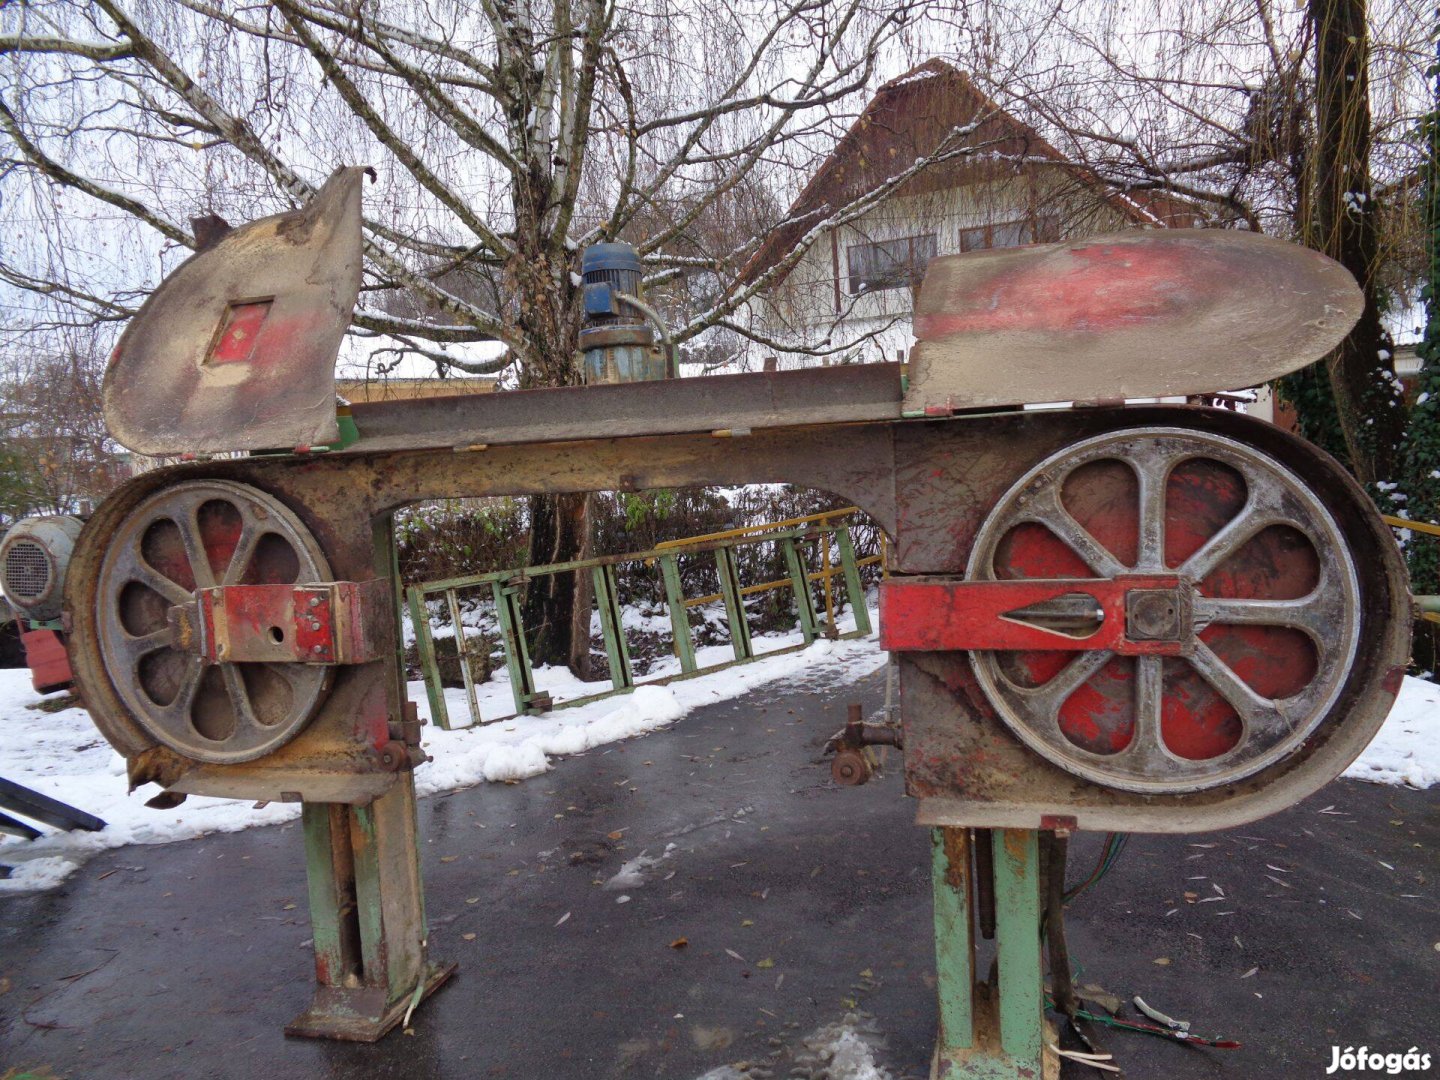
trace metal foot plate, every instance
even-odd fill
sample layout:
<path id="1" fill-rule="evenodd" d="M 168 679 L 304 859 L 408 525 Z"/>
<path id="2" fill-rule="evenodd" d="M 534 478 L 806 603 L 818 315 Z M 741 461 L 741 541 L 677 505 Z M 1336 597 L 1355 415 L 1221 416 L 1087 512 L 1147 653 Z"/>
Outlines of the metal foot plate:
<path id="1" fill-rule="evenodd" d="M 930 1080 L 1058 1080 L 1060 1073 L 1060 1059 L 1049 1047 L 1056 1045 L 1057 1033 L 1048 1019 L 1041 1020 L 1041 1059 L 1038 1070 L 1034 1061 L 1021 1061 L 1004 1051 L 1001 1045 L 998 1008 L 993 989 L 986 984 L 975 986 L 974 1009 L 974 1040 L 972 1046 L 963 1048 L 937 1045 L 932 1060 Z"/>
<path id="2" fill-rule="evenodd" d="M 409 1006 L 413 991 L 392 1002 L 386 1002 L 387 992 L 381 987 L 351 987 L 320 986 L 309 1007 L 285 1027 L 285 1035 L 358 1042 L 376 1042 L 400 1022 Z M 427 965 L 422 1002 L 447 981 L 457 968 L 458 963 Z"/>

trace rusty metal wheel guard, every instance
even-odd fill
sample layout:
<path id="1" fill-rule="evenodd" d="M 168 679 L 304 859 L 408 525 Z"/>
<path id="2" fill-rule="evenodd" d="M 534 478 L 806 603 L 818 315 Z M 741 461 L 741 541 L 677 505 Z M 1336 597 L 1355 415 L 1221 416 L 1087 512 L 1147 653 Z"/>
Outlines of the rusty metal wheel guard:
<path id="1" fill-rule="evenodd" d="M 210 651 L 200 684 L 179 678 L 198 650 L 177 646 L 170 612 L 194 603 L 193 589 L 261 580 L 378 582 L 391 557 L 356 520 L 385 523 L 393 509 L 417 499 L 763 481 L 796 483 L 837 493 L 863 507 L 896 540 L 895 563 L 882 600 L 882 644 L 902 654 L 909 787 L 936 811 L 946 797 L 1013 805 L 1004 818 L 1031 827 L 1041 814 L 1022 793 L 1043 791 L 1055 810 L 1150 800 L 1144 829 L 1189 829 L 1199 813 L 1215 822 L 1253 817 L 1303 776 L 1307 793 L 1343 767 L 1381 721 L 1404 655 L 1404 628 L 1389 623 L 1407 604 L 1402 570 L 1362 492 L 1325 456 L 1274 427 L 1224 411 L 1178 406 L 1138 407 L 779 429 L 740 438 L 680 435 L 499 446 L 477 452 L 352 450 L 308 460 L 260 457 L 199 463 L 140 477 L 108 504 L 82 542 L 68 596 L 79 630 L 74 664 L 103 731 L 133 756 L 158 743 L 135 780 L 152 775 L 189 792 L 275 797 L 287 792 L 380 792 L 389 781 L 364 756 L 385 749 L 404 704 L 403 672 L 386 664 L 231 663 Z M 989 709 L 1033 753 L 1071 779 L 1068 788 L 1018 757 L 999 772 L 966 766 Z M 893 599 L 908 590 L 934 590 L 914 606 L 930 635 L 913 640 Z M 971 605 L 965 634 L 934 638 L 939 613 Z M 258 519 L 274 552 L 241 567 L 233 545 L 255 543 Z M 209 551 L 196 580 L 184 540 Z M 167 576 L 154 565 L 166 549 L 184 557 Z M 89 651 L 82 608 L 93 611 L 98 652 Z M 206 713 L 186 709 L 176 686 L 208 704 Z M 941 681 L 932 689 L 915 681 L 925 671 Z M 1375 550 L 1363 569 L 1353 552 Z"/>

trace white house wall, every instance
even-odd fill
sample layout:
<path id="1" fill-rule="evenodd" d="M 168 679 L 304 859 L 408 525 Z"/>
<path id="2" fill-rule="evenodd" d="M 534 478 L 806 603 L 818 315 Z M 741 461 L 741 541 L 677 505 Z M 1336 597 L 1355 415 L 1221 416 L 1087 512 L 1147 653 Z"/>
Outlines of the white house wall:
<path id="1" fill-rule="evenodd" d="M 892 197 L 856 220 L 819 239 L 780 285 L 751 307 L 749 317 L 764 336 L 789 346 L 826 351 L 826 355 L 755 346 L 751 355 L 776 355 L 780 368 L 904 359 L 913 343 L 911 320 L 914 298 L 911 288 L 892 288 L 856 296 L 849 293 L 847 249 L 853 245 L 900 239 L 934 233 L 938 256 L 957 254 L 962 229 L 1029 218 L 1031 179 L 1021 175 L 1003 183 L 975 184 L 904 197 Z M 1044 212 L 1058 213 L 1062 235 L 1087 235 L 1126 227 L 1128 223 L 1114 208 L 1096 206 L 1093 195 L 1085 201 L 1060 195 L 1041 178 L 1037 182 L 1036 205 Z"/>

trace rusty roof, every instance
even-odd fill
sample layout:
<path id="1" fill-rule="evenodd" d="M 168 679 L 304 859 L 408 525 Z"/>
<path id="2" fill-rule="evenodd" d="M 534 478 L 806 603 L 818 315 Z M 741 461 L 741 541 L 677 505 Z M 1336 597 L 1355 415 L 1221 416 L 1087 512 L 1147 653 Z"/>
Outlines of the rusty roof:
<path id="1" fill-rule="evenodd" d="M 893 196 L 909 196 L 978 182 L 1033 167 L 1037 158 L 1060 167 L 1135 224 L 1153 226 L 1190 226 L 1200 218 L 1196 207 L 1160 191 L 1121 193 L 1085 167 L 1074 163 L 1038 133 L 983 93 L 968 75 L 940 58 L 933 58 L 881 86 L 863 112 L 809 180 L 780 226 L 772 230 L 741 272 L 736 286 L 750 283 L 786 256 L 813 225 L 859 197 L 874 191 L 918 160 L 933 153 L 954 130 L 976 125 L 966 141 L 984 152 L 931 164 L 894 191 Z"/>

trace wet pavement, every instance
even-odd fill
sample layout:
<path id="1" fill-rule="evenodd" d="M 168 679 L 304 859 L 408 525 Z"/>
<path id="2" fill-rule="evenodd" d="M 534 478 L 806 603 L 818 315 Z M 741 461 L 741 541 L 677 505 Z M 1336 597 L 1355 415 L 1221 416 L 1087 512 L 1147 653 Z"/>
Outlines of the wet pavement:
<path id="1" fill-rule="evenodd" d="M 897 1079 L 927 1075 L 935 1018 L 927 840 L 895 771 L 862 789 L 833 788 L 820 750 L 853 699 L 880 708 L 882 672 L 850 685 L 769 689 L 692 713 L 671 729 L 561 762 L 551 773 L 516 785 L 486 785 L 420 802 L 433 955 L 462 963 L 458 976 L 417 1012 L 411 1028 L 371 1047 L 285 1039 L 280 1028 L 308 1003 L 312 971 L 299 824 L 102 854 L 50 894 L 0 899 L 0 1077 L 127 1078 L 696 1078 L 731 1063 L 757 1077 L 825 1076 L 802 1046 L 808 1035 L 851 1016 L 879 1042 L 875 1061 Z M 1198 1050 L 1135 1034 L 1103 1032 L 1103 1042 L 1133 1078 L 1324 1077 L 1333 1045 L 1440 1055 L 1435 994 L 1440 985 L 1440 790 L 1419 792 L 1341 781 L 1289 812 L 1225 835 L 1133 838 L 1114 872 L 1072 904 L 1067 924 L 1079 978 L 1193 1021 L 1196 1032 L 1240 1039 L 1242 1050 Z M 1088 875 L 1100 842 L 1084 836 L 1072 845 L 1071 881 Z M 643 853 L 630 885 L 604 885 Z M 1066 1078 L 1098 1074 L 1067 1064 Z"/>

